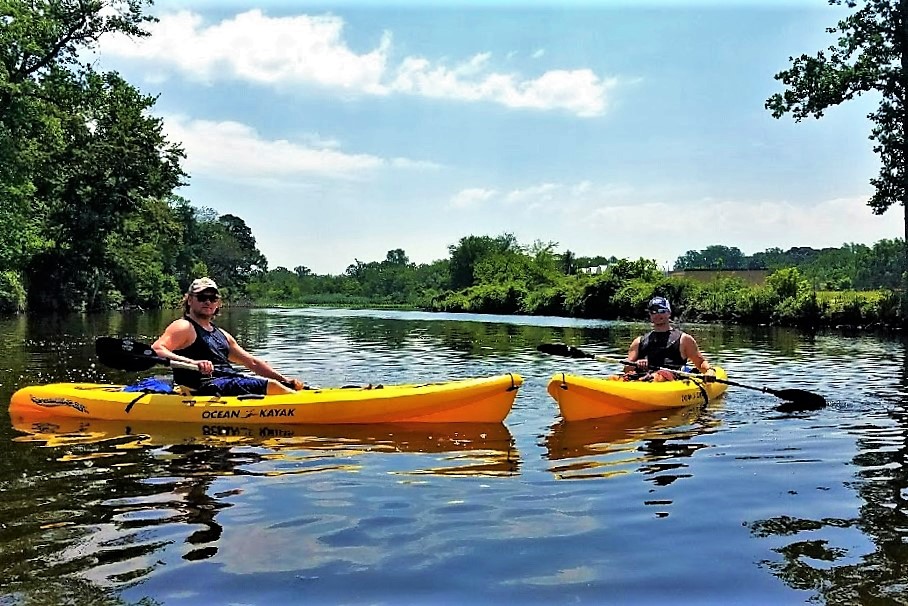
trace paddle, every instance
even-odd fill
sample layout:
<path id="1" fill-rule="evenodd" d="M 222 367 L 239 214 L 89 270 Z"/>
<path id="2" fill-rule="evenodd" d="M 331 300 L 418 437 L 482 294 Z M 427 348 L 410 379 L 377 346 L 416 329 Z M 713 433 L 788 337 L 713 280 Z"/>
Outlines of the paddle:
<path id="1" fill-rule="evenodd" d="M 187 363 L 168 359 L 157 356 L 152 348 L 148 345 L 129 338 L 123 339 L 105 336 L 97 338 L 95 345 L 96 353 L 101 363 L 112 368 L 130 371 L 140 371 L 149 369 L 156 365 L 161 365 L 193 371 L 198 371 L 198 367 L 194 364 Z M 246 376 L 238 373 L 216 370 L 214 374 L 224 376 Z"/>
<path id="2" fill-rule="evenodd" d="M 802 389 L 775 389 L 748 385 L 733 381 L 716 378 L 712 381 L 732 386 L 759 391 L 773 395 L 788 402 L 777 407 L 780 412 L 790 412 L 820 409 L 826 407 L 826 400 L 820 395 Z M 537 350 L 543 353 L 577 359 L 589 359 L 619 363 L 642 369 L 642 366 L 630 360 L 620 359 L 602 355 L 597 356 L 575 347 L 562 344 L 544 344 L 538 345 Z M 679 370 L 665 369 L 680 377 L 701 380 L 706 380 L 704 375 L 684 372 Z M 654 370 L 651 366 L 648 370 Z"/>

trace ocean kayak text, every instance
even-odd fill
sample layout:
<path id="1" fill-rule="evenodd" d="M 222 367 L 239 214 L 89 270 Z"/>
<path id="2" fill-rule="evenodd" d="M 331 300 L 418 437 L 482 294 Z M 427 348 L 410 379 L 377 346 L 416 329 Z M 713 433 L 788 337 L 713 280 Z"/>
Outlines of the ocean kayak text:
<path id="1" fill-rule="evenodd" d="M 202 410 L 202 419 L 247 419 L 252 416 L 256 416 L 254 411 L 226 410 Z M 261 418 L 286 417 L 294 417 L 295 409 L 285 409 L 267 409 L 259 410 L 257 415 Z"/>

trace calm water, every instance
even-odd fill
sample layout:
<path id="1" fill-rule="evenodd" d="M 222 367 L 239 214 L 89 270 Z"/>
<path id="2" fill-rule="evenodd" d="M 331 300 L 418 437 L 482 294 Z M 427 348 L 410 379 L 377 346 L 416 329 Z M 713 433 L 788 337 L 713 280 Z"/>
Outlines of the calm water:
<path id="1" fill-rule="evenodd" d="M 817 391 L 831 402 L 825 410 L 787 415 L 776 412 L 777 398 L 737 387 L 703 411 L 563 424 L 544 384 L 558 370 L 593 374 L 617 370 L 615 366 L 549 357 L 534 351 L 537 343 L 565 341 L 602 354 L 620 354 L 645 325 L 556 319 L 325 310 L 232 310 L 220 320 L 243 343 L 284 372 L 321 385 L 420 382 L 518 371 L 526 381 L 505 424 L 487 426 L 276 427 L 266 436 L 238 428 L 216 438 L 173 424 L 126 428 L 95 426 L 80 434 L 31 436 L 12 427 L 7 413 L 0 413 L 0 604 L 262 604 L 307 603 L 356 604 L 662 604 L 908 604 L 908 375 L 904 343 L 880 337 L 686 325 L 710 356 L 741 383 Z M 160 314 L 0 319 L 0 401 L 24 384 L 84 380 L 119 383 L 140 377 L 95 366 L 92 341 L 101 334 L 154 338 L 174 315 Z"/>

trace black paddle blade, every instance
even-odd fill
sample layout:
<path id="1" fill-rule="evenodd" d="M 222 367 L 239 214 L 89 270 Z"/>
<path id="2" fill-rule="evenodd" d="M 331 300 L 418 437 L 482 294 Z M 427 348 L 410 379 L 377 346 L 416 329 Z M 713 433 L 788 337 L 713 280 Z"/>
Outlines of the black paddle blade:
<path id="1" fill-rule="evenodd" d="M 562 344 L 543 343 L 537 346 L 537 350 L 543 353 L 571 358 L 593 358 L 596 357 L 575 347 Z"/>
<path id="2" fill-rule="evenodd" d="M 777 406 L 776 410 L 780 412 L 799 412 L 804 411 L 819 410 L 826 407 L 827 403 L 824 397 L 808 391 L 797 389 L 785 389 L 781 390 L 773 390 L 772 393 L 778 397 L 787 401 Z"/>
<path id="3" fill-rule="evenodd" d="M 163 364 L 167 362 L 158 357 L 148 345 L 128 339 L 121 339 L 113 337 L 98 337 L 95 344 L 96 353 L 101 363 L 112 368 L 130 371 L 140 371 L 149 369 L 158 364 Z"/>

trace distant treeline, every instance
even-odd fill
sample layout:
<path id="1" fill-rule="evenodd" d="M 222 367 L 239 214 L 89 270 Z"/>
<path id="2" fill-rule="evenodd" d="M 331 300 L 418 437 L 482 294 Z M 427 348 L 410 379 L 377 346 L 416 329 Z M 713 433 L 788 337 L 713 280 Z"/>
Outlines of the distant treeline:
<path id="1" fill-rule="evenodd" d="M 612 257 L 576 257 L 572 252 L 556 253 L 556 244 L 539 242 L 523 247 L 510 233 L 499 236 L 467 236 L 449 247 L 450 257 L 430 264 L 412 264 L 402 249 L 391 250 L 383 261 L 353 263 L 341 276 L 320 276 L 301 266 L 291 271 L 282 267 L 254 276 L 247 285 L 250 298 L 260 305 L 324 305 L 401 306 L 440 311 L 485 313 L 547 315 L 611 319 L 641 319 L 645 302 L 656 293 L 668 296 L 686 320 L 695 320 L 806 326 L 837 325 L 900 325 L 899 297 L 895 289 L 901 276 L 904 243 L 900 240 L 883 240 L 871 247 L 851 243 L 836 249 L 793 248 L 784 252 L 774 248 L 748 258 L 737 249 L 716 245 L 701 251 L 689 251 L 677 260 L 676 269 L 763 268 L 772 271 L 765 285 L 749 286 L 739 279 L 720 278 L 708 283 L 666 275 L 653 260 L 641 259 L 634 261 Z M 605 267 L 600 274 L 589 274 L 578 270 L 591 266 Z"/>

